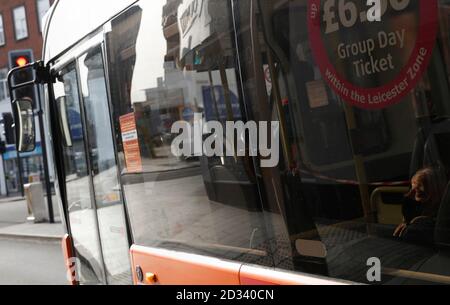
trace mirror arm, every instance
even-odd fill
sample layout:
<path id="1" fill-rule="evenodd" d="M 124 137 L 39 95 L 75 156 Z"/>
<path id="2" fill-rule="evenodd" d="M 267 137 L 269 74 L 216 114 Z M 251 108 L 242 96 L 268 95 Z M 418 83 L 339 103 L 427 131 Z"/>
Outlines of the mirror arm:
<path id="1" fill-rule="evenodd" d="M 55 83 L 56 81 L 56 77 L 51 74 L 49 66 L 45 66 L 43 61 L 38 61 L 34 63 L 34 68 L 36 71 L 36 83 L 40 84 Z"/>

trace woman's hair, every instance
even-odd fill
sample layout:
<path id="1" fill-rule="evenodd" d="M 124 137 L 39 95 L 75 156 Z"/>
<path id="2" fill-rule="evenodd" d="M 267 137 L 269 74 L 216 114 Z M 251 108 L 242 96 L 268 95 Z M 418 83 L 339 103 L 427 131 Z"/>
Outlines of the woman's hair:
<path id="1" fill-rule="evenodd" d="M 424 191 L 425 196 L 426 194 L 426 199 L 424 207 L 424 216 L 433 216 L 437 214 L 442 199 L 443 191 L 443 182 L 439 171 L 431 167 L 426 167 L 416 172 L 416 174 L 411 178 L 419 184 L 423 185 Z M 411 188 L 411 189 L 405 196 L 411 199 L 414 199 L 416 193 L 415 189 Z"/>

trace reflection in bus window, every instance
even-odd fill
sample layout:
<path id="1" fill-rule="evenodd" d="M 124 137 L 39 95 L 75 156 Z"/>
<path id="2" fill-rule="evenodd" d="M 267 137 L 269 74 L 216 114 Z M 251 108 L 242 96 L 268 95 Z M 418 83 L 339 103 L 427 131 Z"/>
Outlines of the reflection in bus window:
<path id="1" fill-rule="evenodd" d="M 108 284 L 130 283 L 131 273 L 129 266 L 129 249 L 124 218 L 125 214 L 121 198 L 115 154 L 109 112 L 109 107 L 101 49 L 97 48 L 80 58 L 80 76 L 82 88 L 88 139 L 88 149 L 90 157 L 90 168 L 92 172 L 93 184 L 99 230 L 101 241 L 101 245 L 107 279 Z"/>
<path id="2" fill-rule="evenodd" d="M 112 21 L 111 30 L 106 37 L 108 54 L 111 64 L 109 68 L 117 143 L 121 168 L 121 177 L 134 240 L 139 245 L 159 247 L 263 264 L 269 266 L 273 265 L 268 237 L 251 159 L 228 157 L 199 157 L 184 155 L 177 157 L 172 154 L 171 143 L 176 135 L 171 132 L 174 122 L 183 121 L 192 126 L 199 121 L 245 120 L 241 97 L 239 91 L 230 3 L 226 1 L 203 1 L 193 12 L 189 7 L 190 2 L 158 0 L 140 3 Z M 194 14 L 197 21 L 190 24 L 190 18 L 179 28 L 181 18 L 187 14 Z M 194 144 L 188 140 L 188 145 Z"/>

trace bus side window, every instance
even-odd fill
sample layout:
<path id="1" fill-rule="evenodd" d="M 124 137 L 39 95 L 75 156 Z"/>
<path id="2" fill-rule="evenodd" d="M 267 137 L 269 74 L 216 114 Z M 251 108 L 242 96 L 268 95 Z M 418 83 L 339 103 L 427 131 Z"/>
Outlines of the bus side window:
<path id="1" fill-rule="evenodd" d="M 354 71 L 356 58 L 363 62 L 371 56 L 353 54 L 348 57 L 335 55 L 337 48 L 351 41 L 357 42 L 369 39 L 377 33 L 395 31 L 396 27 L 405 28 L 408 41 L 402 48 L 390 47 L 389 52 L 395 61 L 396 68 L 406 64 L 405 58 L 413 49 L 417 37 L 410 25 L 420 23 L 418 2 L 413 2 L 402 12 L 390 11 L 382 24 L 359 24 L 349 28 L 342 28 L 329 35 L 315 33 L 322 27 L 307 19 L 308 3 L 296 0 L 277 4 L 261 0 L 258 4 L 256 22 L 251 19 L 240 28 L 249 28 L 252 35 L 244 32 L 240 38 L 241 49 L 253 49 L 252 58 L 261 62 L 252 63 L 243 55 L 243 73 L 254 77 L 244 90 L 251 91 L 254 84 L 264 84 L 265 70 L 256 68 L 268 65 L 272 75 L 271 86 L 264 88 L 268 93 L 267 100 L 251 95 L 252 115 L 257 116 L 266 111 L 274 115 L 286 129 L 282 143 L 284 155 L 289 157 L 289 162 L 281 162 L 277 168 L 262 173 L 269 205 L 278 207 L 288 230 L 289 236 L 297 245 L 293 254 L 297 261 L 312 261 L 306 253 L 325 258 L 325 268 L 310 271 L 337 278 L 367 283 L 366 270 L 368 259 L 375 257 L 380 259 L 385 267 L 383 283 L 448 282 L 450 275 L 448 270 L 433 268 L 439 264 L 448 266 L 450 260 L 444 243 L 449 232 L 446 220 L 448 214 L 448 167 L 446 155 L 450 144 L 448 136 L 448 79 L 446 71 L 448 60 L 448 5 L 439 3 L 441 23 L 438 41 L 428 41 L 435 44 L 429 63 L 422 71 L 416 85 L 407 94 L 380 107 L 372 107 L 356 94 L 371 91 L 370 102 L 376 102 L 394 92 L 384 92 L 382 88 L 398 75 L 399 71 L 359 75 Z M 277 111 L 273 103 L 283 104 L 283 111 Z M 350 1 L 357 9 L 364 5 L 357 1 Z M 326 48 L 313 46 L 321 39 Z M 302 272 L 303 263 L 291 267 Z M 373 59 L 382 56 L 378 52 L 372 54 Z M 275 188 L 284 190 L 272 196 Z M 279 96 L 273 93 L 278 85 Z M 262 73 L 259 78 L 251 74 Z"/>
<path id="2" fill-rule="evenodd" d="M 268 239 L 253 167 L 250 159 L 236 156 L 194 154 L 198 141 L 203 142 L 212 136 L 225 139 L 225 135 L 212 130 L 208 133 L 197 132 L 198 126 L 213 121 L 221 125 L 228 121 L 246 121 L 239 86 L 239 77 L 236 64 L 231 9 L 227 1 L 202 1 L 201 13 L 192 20 L 187 17 L 191 9 L 188 1 L 182 2 L 178 1 L 160 5 L 144 0 L 110 23 L 112 30 L 107 36 L 107 49 L 112 63 L 109 69 L 111 87 L 115 89 L 112 100 L 120 159 L 121 182 L 124 186 L 124 195 L 131 225 L 134 241 L 138 245 L 168 249 L 271 265 Z M 180 139 L 180 125 L 187 131 L 182 146 L 173 144 L 176 138 Z M 161 26 L 161 13 L 164 21 Z"/>

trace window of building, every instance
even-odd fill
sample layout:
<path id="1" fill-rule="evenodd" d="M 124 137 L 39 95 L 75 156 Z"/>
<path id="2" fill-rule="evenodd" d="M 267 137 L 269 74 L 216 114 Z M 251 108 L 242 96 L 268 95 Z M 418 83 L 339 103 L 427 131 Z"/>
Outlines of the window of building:
<path id="1" fill-rule="evenodd" d="M 5 39 L 5 35 L 3 21 L 3 15 L 0 14 L 0 46 L 1 46 L 5 45 L 6 41 Z"/>
<path id="2" fill-rule="evenodd" d="M 18 7 L 13 10 L 13 14 L 15 30 L 15 34 L 16 40 L 20 40 L 24 39 L 28 37 L 28 29 L 26 15 L 26 11 L 24 6 L 19 6 L 21 7 Z"/>
<path id="3" fill-rule="evenodd" d="M 6 68 L 2 68 L 4 69 L 0 69 L 0 101 L 1 101 L 9 97 L 7 86 L 7 82 L 6 78 L 7 78 L 8 69 Z"/>
<path id="4" fill-rule="evenodd" d="M 50 1 L 48 0 L 37 0 L 37 5 L 38 23 L 39 29 L 42 33 L 44 24 L 43 21 L 44 15 L 46 14 L 50 7 Z"/>

